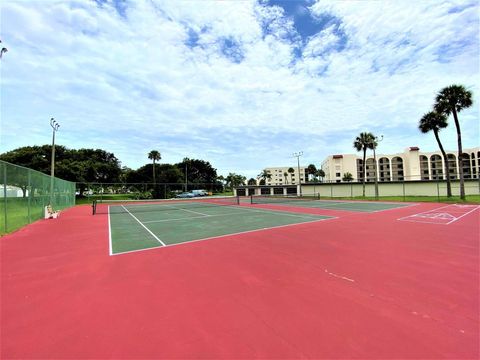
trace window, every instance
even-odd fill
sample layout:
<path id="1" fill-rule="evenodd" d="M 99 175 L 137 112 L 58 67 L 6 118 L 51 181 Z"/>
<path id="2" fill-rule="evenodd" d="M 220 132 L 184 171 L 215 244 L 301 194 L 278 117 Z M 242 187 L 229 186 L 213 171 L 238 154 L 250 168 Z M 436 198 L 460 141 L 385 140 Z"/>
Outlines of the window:
<path id="1" fill-rule="evenodd" d="M 336 177 L 340 177 L 341 175 L 341 173 L 337 172 L 336 175 Z"/>

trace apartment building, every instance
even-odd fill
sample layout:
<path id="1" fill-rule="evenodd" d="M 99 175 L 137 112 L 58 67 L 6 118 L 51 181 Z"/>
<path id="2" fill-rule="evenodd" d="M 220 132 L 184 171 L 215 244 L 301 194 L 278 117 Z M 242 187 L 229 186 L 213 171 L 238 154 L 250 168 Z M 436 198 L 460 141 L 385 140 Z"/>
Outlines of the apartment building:
<path id="1" fill-rule="evenodd" d="M 377 164 L 377 174 L 379 182 L 396 181 L 425 180 L 438 180 L 445 179 L 446 170 L 444 164 L 443 157 L 440 151 L 434 152 L 421 152 L 418 147 L 409 147 L 402 153 L 391 154 L 387 155 L 383 154 L 377 154 L 376 158 Z M 344 174 L 348 172 L 352 174 L 354 181 L 363 181 L 363 160 L 362 156 L 355 154 L 338 154 L 329 156 L 322 162 L 321 167 L 325 173 L 324 181 L 331 182 L 341 182 Z M 463 149 L 463 158 L 462 162 L 464 177 L 466 179 L 478 179 L 480 171 L 480 147 Z M 460 162 L 456 152 L 452 151 L 447 151 L 447 156 L 449 163 L 450 179 L 457 179 Z M 366 159 L 366 182 L 372 182 L 375 180 L 375 169 L 373 155 L 369 154 Z"/>
<path id="2" fill-rule="evenodd" d="M 276 167 L 264 168 L 271 175 L 271 179 L 266 179 L 265 185 L 292 185 L 296 184 L 305 182 L 308 178 L 307 171 L 307 167 L 300 167 L 300 177 L 299 175 L 297 166 L 293 166 L 289 167 Z M 257 185 L 260 185 L 261 178 L 257 176 Z M 293 173 L 287 172 L 291 167 L 294 171 Z"/>

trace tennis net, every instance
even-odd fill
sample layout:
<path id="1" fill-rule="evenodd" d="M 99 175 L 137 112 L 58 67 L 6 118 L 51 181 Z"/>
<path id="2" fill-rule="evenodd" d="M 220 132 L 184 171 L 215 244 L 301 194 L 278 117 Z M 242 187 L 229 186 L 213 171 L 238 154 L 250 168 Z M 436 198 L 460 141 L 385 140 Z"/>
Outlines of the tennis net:
<path id="1" fill-rule="evenodd" d="M 92 205 L 93 215 L 99 214 L 103 214 L 149 212 L 159 211 L 186 210 L 194 208 L 228 206 L 239 205 L 239 197 L 235 196 L 229 196 L 225 197 L 213 196 L 214 197 L 209 197 L 182 199 L 167 199 L 161 200 L 157 199 L 153 200 L 106 200 L 102 201 L 98 200 L 94 200 Z"/>
<path id="2" fill-rule="evenodd" d="M 281 203 L 286 203 L 301 202 L 319 200 L 320 198 L 318 193 L 313 195 L 300 196 L 296 195 L 251 195 L 251 204 L 260 204 Z"/>

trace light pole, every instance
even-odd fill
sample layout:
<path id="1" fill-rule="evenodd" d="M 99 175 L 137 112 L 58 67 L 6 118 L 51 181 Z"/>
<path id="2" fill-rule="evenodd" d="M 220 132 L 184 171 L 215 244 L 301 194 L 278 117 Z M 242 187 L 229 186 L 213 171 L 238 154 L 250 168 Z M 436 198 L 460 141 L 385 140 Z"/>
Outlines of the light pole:
<path id="1" fill-rule="evenodd" d="M 188 166 L 186 162 L 185 164 L 185 192 L 188 192 L 188 176 L 187 178 L 188 170 Z"/>
<path id="2" fill-rule="evenodd" d="M 375 179 L 375 197 L 377 201 L 379 197 L 378 184 L 378 173 L 377 168 L 376 153 L 375 151 L 378 144 L 380 142 L 383 140 L 383 136 L 382 134 L 380 138 L 379 138 L 375 136 L 374 139 L 373 143 L 374 163 L 375 175 L 374 173 Z"/>
<path id="3" fill-rule="evenodd" d="M 299 192 L 300 196 L 302 196 L 301 179 L 300 168 L 299 161 L 299 157 L 303 155 L 303 151 L 298 152 L 292 154 L 294 155 L 292 156 L 297 157 L 297 164 L 298 174 Z"/>
<path id="4" fill-rule="evenodd" d="M 50 204 L 52 207 L 53 203 L 53 199 L 54 183 L 54 175 L 55 155 L 55 134 L 58 129 L 61 125 L 53 119 L 55 118 L 51 118 L 50 121 L 50 126 L 51 126 L 53 130 L 52 143 L 51 166 L 51 173 L 50 194 Z"/>

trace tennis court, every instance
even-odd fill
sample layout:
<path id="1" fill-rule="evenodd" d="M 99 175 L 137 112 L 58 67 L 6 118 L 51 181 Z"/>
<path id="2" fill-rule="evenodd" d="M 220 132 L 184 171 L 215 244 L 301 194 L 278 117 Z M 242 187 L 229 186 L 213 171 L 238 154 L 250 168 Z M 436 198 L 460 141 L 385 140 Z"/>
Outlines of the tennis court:
<path id="1" fill-rule="evenodd" d="M 219 237 L 304 223 L 314 222 L 333 218 L 329 216 L 254 208 L 240 205 L 237 197 L 218 198 L 159 201 L 123 201 L 94 204 L 94 214 L 106 214 L 109 218 L 110 238 L 110 254 L 113 255 L 142 250 Z"/>
<path id="2" fill-rule="evenodd" d="M 382 202 L 362 201 L 330 200 L 321 200 L 318 195 L 300 197 L 296 196 L 268 195 L 259 195 L 255 196 L 250 196 L 250 204 L 266 204 L 313 208 L 338 210 L 342 210 L 360 212 L 374 212 L 400 208 L 415 205 L 408 203 Z"/>

